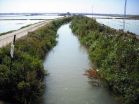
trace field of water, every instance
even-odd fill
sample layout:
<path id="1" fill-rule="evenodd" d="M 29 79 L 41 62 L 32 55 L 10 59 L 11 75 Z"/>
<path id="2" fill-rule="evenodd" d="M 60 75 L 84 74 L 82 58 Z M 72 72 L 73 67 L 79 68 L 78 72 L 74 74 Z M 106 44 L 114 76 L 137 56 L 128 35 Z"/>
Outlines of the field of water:
<path id="1" fill-rule="evenodd" d="M 123 29 L 123 19 L 96 19 L 97 21 L 98 22 L 113 28 L 118 29 Z M 128 19 L 126 20 L 125 21 L 125 31 L 129 31 L 135 33 L 137 35 L 139 35 L 139 20 L 132 20 Z"/>
<path id="2" fill-rule="evenodd" d="M 52 19 L 61 17 L 59 16 L 55 16 L 41 15 L 30 16 L 29 14 L 29 16 L 23 15 L 0 15 L 0 33 L 7 32 L 8 31 L 15 30 L 19 29 L 24 26 L 36 23 L 40 21 L 44 21 L 42 20 L 40 19 Z"/>
<path id="3" fill-rule="evenodd" d="M 0 15 L 0 33 L 6 32 L 8 31 L 20 29 L 21 27 L 31 24 L 36 23 L 43 20 L 40 19 L 53 19 L 62 17 L 63 16 L 51 15 L 25 15 L 21 14 L 23 15 L 19 14 L 21 15 L 15 14 L 17 15 Z M 104 17 L 100 16 L 96 16 L 96 20 L 100 23 L 101 23 L 116 29 L 123 29 L 123 19 L 103 19 L 106 17 L 102 16 Z M 125 20 L 125 30 L 128 31 L 132 32 L 138 35 L 139 35 L 139 20 Z"/>

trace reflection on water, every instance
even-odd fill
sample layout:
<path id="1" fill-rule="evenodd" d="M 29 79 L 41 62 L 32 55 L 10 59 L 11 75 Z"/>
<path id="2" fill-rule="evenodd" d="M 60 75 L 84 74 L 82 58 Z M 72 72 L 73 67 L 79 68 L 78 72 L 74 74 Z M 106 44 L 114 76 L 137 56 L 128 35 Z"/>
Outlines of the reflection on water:
<path id="1" fill-rule="evenodd" d="M 69 27 L 69 23 L 61 27 L 58 31 L 59 39 L 58 37 L 58 42 L 57 46 L 53 48 L 53 50 L 49 53 L 44 62 L 44 66 L 48 71 L 50 73 L 46 78 L 46 87 L 47 85 L 46 91 L 44 97 L 44 104 L 116 104 L 115 100 L 111 97 L 111 96 L 104 88 L 92 86 L 92 85 L 87 77 L 83 75 L 86 69 L 90 68 L 91 64 L 88 58 L 88 56 L 87 52 L 84 47 L 81 46 L 77 38 L 77 37 L 74 36 Z"/>

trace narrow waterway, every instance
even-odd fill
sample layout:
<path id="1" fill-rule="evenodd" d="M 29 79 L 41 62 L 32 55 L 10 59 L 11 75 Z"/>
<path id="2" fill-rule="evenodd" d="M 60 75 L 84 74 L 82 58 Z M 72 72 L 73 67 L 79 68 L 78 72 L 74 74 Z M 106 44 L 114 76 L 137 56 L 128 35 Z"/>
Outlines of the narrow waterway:
<path id="1" fill-rule="evenodd" d="M 70 28 L 70 24 L 67 24 L 60 27 L 57 33 L 59 37 L 58 38 L 58 43 L 50 52 L 46 57 L 46 58 L 44 62 L 44 67 L 48 70 L 49 74 L 46 78 L 46 91 L 44 97 L 44 104 L 116 104 L 115 100 L 114 99 L 108 92 L 108 91 L 101 87 L 99 87 L 93 86 L 89 79 L 85 76 L 83 75 L 85 71 L 86 70 L 91 67 L 91 64 L 89 60 L 87 51 L 86 50 L 83 46 L 81 46 L 79 41 L 77 38 L 72 32 Z"/>

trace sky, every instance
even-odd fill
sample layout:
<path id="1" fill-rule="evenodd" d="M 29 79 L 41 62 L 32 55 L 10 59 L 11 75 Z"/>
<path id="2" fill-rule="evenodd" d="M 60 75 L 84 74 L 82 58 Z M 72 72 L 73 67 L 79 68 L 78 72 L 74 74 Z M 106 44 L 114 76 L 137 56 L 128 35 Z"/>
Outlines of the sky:
<path id="1" fill-rule="evenodd" d="M 124 6 L 125 0 L 0 0 L 0 13 L 35 13 L 40 13 L 57 12 L 83 12 L 92 13 L 92 11 L 95 13 L 101 13 L 123 14 L 124 10 Z M 127 14 L 139 14 L 139 0 L 127 0 Z"/>

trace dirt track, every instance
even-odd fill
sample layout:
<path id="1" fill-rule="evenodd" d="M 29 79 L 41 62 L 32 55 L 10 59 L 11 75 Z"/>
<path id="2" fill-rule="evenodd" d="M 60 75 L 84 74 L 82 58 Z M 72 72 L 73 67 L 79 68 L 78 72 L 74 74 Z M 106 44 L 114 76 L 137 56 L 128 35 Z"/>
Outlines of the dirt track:
<path id="1" fill-rule="evenodd" d="M 28 32 L 30 32 L 34 31 L 39 28 L 43 26 L 52 20 L 45 20 L 47 21 L 42 21 L 34 24 L 30 26 L 26 27 L 22 29 L 20 29 L 11 33 L 10 33 L 0 36 L 0 48 L 4 46 L 5 46 L 13 41 L 14 35 L 16 35 L 16 39 L 20 38 L 28 34 Z"/>

